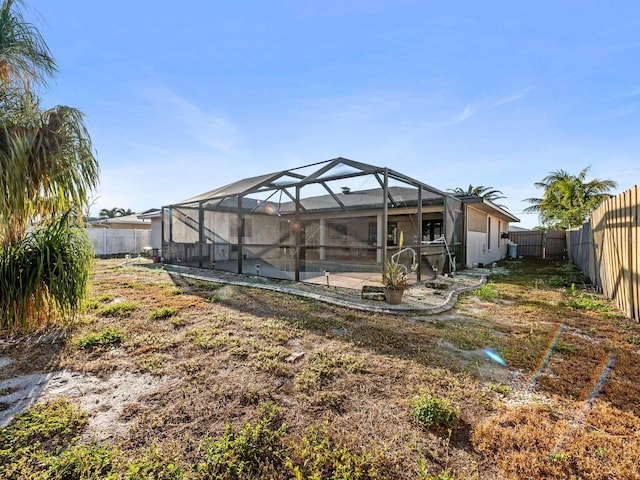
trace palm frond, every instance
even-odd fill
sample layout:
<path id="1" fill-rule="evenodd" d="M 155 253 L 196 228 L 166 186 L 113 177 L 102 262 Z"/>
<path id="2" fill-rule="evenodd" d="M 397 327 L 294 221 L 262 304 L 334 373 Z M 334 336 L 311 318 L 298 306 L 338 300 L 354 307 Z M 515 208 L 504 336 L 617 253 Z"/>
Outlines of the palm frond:
<path id="1" fill-rule="evenodd" d="M 46 84 L 47 77 L 51 77 L 57 72 L 57 67 L 46 43 L 36 27 L 25 20 L 19 7 L 24 2 L 11 0 L 4 0 L 0 8 L 0 81 L 4 84 L 20 84 L 28 91 L 30 82 Z"/>

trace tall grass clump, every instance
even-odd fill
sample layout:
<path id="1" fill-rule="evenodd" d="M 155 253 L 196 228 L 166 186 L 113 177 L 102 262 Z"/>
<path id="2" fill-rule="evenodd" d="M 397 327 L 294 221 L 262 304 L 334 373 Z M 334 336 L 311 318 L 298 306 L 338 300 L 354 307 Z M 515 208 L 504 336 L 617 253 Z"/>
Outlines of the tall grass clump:
<path id="1" fill-rule="evenodd" d="M 19 242 L 0 247 L 0 329 L 13 331 L 37 328 L 51 323 L 65 324 L 72 320 L 80 309 L 86 296 L 88 282 L 93 256 L 93 247 L 84 230 L 74 223 L 70 213 L 66 213 L 56 221 L 48 225 L 38 227 L 30 232 Z"/>

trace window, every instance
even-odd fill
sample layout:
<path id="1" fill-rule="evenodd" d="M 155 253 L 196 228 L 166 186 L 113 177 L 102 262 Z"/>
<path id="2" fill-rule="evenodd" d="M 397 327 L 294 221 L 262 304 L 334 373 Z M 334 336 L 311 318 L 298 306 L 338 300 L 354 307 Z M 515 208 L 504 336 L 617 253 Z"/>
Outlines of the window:
<path id="1" fill-rule="evenodd" d="M 397 222 L 390 222 L 388 223 L 387 238 L 387 246 L 397 246 L 398 244 L 398 235 Z"/>
<path id="2" fill-rule="evenodd" d="M 487 250 L 491 251 L 491 219 L 489 216 L 487 219 Z"/>
<path id="3" fill-rule="evenodd" d="M 377 223 L 375 222 L 370 222 L 368 225 L 368 244 L 372 246 L 376 246 L 377 244 Z"/>
<path id="4" fill-rule="evenodd" d="M 467 213 L 467 227 L 469 231 L 479 232 L 486 233 L 488 222 L 488 217 L 486 213 L 478 211 L 472 208 L 468 208 Z"/>
<path id="5" fill-rule="evenodd" d="M 335 241 L 346 242 L 347 238 L 347 223 L 332 223 L 327 224 L 329 235 L 329 239 Z"/>
<path id="6" fill-rule="evenodd" d="M 422 229 L 423 241 L 432 241 L 442 236 L 442 220 L 424 220 Z"/>

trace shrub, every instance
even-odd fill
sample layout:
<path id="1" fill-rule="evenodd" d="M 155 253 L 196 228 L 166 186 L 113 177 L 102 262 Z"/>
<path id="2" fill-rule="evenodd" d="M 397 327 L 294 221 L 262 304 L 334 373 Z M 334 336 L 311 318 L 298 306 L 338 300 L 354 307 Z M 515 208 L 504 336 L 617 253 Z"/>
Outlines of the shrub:
<path id="1" fill-rule="evenodd" d="M 427 394 L 423 394 L 415 399 L 412 411 L 413 416 L 419 424 L 427 427 L 436 426 L 449 427 L 455 424 L 457 420 L 457 413 L 448 400 Z"/>

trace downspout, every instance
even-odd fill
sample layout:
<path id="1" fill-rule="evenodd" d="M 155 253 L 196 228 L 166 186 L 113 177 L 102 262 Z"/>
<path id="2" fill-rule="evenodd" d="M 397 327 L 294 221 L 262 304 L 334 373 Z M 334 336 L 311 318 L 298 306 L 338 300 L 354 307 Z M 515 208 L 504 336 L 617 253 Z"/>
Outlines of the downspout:
<path id="1" fill-rule="evenodd" d="M 463 258 L 462 267 L 465 268 L 468 264 L 467 260 L 468 258 L 468 211 L 469 205 L 462 202 L 463 222 L 463 249 L 462 247 Z"/>

